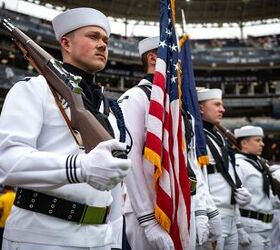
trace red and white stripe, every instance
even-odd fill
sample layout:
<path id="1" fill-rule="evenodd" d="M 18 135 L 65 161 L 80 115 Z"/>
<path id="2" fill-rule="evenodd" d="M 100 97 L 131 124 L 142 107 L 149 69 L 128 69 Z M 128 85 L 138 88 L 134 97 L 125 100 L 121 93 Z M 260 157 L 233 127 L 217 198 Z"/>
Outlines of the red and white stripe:
<path id="1" fill-rule="evenodd" d="M 150 109 L 148 117 L 146 143 L 145 157 L 155 165 L 155 173 L 156 203 L 155 215 L 159 222 L 170 234 L 176 249 L 189 249 L 190 244 L 189 239 L 188 227 L 189 223 L 190 197 L 189 183 L 186 164 L 183 151 L 184 139 L 182 132 L 182 120 L 179 100 L 177 99 L 170 102 L 169 94 L 166 90 L 166 64 L 164 60 L 157 58 L 156 68 L 151 95 Z M 150 154 L 146 153 L 146 148 L 150 153 L 152 150 L 154 158 Z"/>

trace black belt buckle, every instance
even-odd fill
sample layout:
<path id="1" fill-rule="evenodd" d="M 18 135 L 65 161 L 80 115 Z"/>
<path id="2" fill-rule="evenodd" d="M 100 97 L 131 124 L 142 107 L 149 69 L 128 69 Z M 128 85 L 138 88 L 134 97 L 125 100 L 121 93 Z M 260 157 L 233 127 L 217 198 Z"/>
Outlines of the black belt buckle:
<path id="1" fill-rule="evenodd" d="M 263 222 L 267 223 L 271 223 L 273 219 L 273 214 L 264 214 L 263 218 Z"/>
<path id="2" fill-rule="evenodd" d="M 80 224 L 103 224 L 106 222 L 107 216 L 109 212 L 110 208 L 108 207 L 99 207 L 89 206 L 85 205 L 83 213 L 80 220 Z"/>

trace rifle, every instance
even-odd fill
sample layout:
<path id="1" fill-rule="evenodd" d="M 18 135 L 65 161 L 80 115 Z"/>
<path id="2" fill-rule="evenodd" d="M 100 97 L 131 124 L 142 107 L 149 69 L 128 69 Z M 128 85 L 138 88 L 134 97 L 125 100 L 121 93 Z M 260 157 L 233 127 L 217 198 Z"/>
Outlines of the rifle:
<path id="1" fill-rule="evenodd" d="M 55 59 L 36 43 L 19 29 L 14 26 L 6 19 L 1 22 L 4 27 L 10 34 L 13 40 L 22 52 L 25 58 L 31 63 L 38 73 L 44 76 L 49 86 L 53 93 L 55 98 L 57 93 L 64 98 L 69 105 L 71 113 L 70 130 L 72 129 L 74 132 L 73 136 L 77 142 L 79 140 L 75 137 L 78 133 L 82 140 L 85 151 L 88 152 L 101 142 L 112 139 L 112 137 L 92 114 L 87 110 L 85 108 L 82 97 L 82 89 L 77 85 L 81 81 L 81 77 L 71 74 L 63 68 L 62 62 Z M 128 158 L 125 152 L 116 150 L 112 152 L 115 157 L 124 158 Z"/>
<path id="2" fill-rule="evenodd" d="M 268 161 L 263 158 L 258 156 L 258 160 L 262 162 L 262 167 L 263 165 L 265 169 L 264 170 L 268 173 L 272 188 L 274 194 L 276 194 L 280 200 L 280 183 L 277 179 L 273 177 L 269 168 L 269 166 L 267 162 Z M 241 150 L 238 144 L 236 139 L 232 133 L 231 132 L 231 131 L 225 128 L 219 124 L 216 125 L 216 126 L 220 133 L 222 133 L 234 150 L 238 152 L 241 152 Z"/>

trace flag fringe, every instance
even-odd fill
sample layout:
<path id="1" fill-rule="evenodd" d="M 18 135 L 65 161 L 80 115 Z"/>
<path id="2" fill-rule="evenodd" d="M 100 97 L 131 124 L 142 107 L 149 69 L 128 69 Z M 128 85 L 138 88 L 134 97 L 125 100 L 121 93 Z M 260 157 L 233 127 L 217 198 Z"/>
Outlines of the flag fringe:
<path id="1" fill-rule="evenodd" d="M 156 205 L 155 208 L 155 217 L 156 219 L 160 224 L 168 233 L 170 232 L 171 222 L 168 216 L 164 213 L 160 207 Z"/>
<path id="2" fill-rule="evenodd" d="M 156 183 L 162 173 L 162 169 L 160 156 L 152 150 L 147 147 L 145 147 L 144 151 L 144 155 L 145 159 L 151 162 L 156 168 L 154 176 L 154 183 Z M 155 217 L 156 219 L 160 224 L 168 233 L 170 232 L 171 222 L 169 218 L 158 205 L 155 205 Z"/>
<path id="3" fill-rule="evenodd" d="M 154 175 L 154 181 L 156 184 L 156 182 L 161 175 L 162 174 L 161 157 L 154 151 L 147 147 L 145 147 L 144 151 L 144 155 L 145 159 L 151 162 L 156 168 Z"/>
<path id="4" fill-rule="evenodd" d="M 208 165 L 209 163 L 209 159 L 207 155 L 201 155 L 203 156 L 199 156 L 198 158 L 198 162 L 202 168 L 203 165 Z"/>

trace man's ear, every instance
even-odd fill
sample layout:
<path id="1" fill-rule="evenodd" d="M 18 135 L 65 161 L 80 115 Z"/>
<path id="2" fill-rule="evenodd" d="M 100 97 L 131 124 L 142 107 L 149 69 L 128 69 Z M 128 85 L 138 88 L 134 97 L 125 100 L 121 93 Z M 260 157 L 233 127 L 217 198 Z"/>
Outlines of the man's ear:
<path id="1" fill-rule="evenodd" d="M 203 104 L 199 104 L 200 113 L 203 114 L 204 112 L 204 105 Z"/>
<path id="2" fill-rule="evenodd" d="M 68 52 L 70 48 L 71 42 L 70 44 L 70 39 L 68 37 L 64 36 L 63 36 L 60 41 L 61 48 L 66 51 Z"/>
<path id="3" fill-rule="evenodd" d="M 242 149 L 246 148 L 247 144 L 248 144 L 248 140 L 244 139 L 240 141 L 240 145 Z"/>
<path id="4" fill-rule="evenodd" d="M 147 55 L 148 61 L 150 64 L 155 65 L 156 64 L 157 56 L 155 53 L 151 52 L 150 51 Z"/>

